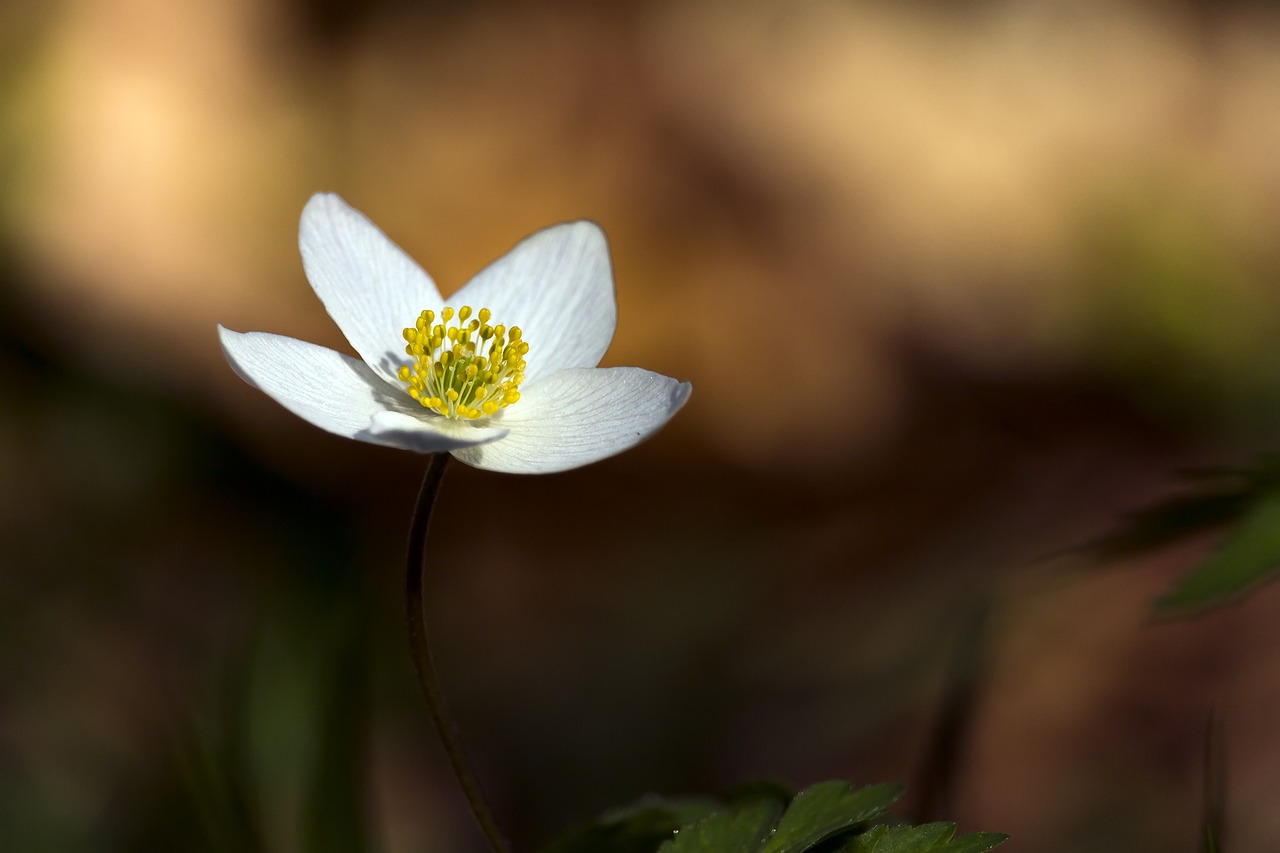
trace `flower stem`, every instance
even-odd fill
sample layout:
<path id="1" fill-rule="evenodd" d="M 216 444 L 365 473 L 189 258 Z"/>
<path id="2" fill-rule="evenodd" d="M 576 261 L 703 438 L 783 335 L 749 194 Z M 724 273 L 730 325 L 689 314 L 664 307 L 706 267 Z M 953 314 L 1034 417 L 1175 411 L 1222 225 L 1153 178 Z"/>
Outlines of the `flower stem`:
<path id="1" fill-rule="evenodd" d="M 456 725 L 447 708 L 434 665 L 426 628 L 424 593 L 424 580 L 427 569 L 426 552 L 426 539 L 433 509 L 450 457 L 447 453 L 438 453 L 431 456 L 416 503 L 409 533 L 406 558 L 406 619 L 412 659 L 417 676 L 432 719 L 447 753 L 454 773 L 476 820 L 495 853 L 511 853 L 510 844 L 499 829 L 474 774 L 464 756 Z"/>

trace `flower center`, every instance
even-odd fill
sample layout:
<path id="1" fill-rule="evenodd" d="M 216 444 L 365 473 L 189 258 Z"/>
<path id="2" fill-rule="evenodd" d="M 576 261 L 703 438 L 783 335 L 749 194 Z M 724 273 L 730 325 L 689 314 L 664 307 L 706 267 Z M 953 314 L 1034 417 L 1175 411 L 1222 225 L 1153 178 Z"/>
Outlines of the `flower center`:
<path id="1" fill-rule="evenodd" d="M 473 319 L 471 306 L 463 306 L 455 313 L 449 306 L 442 310 L 437 324 L 435 312 L 425 309 L 418 317 L 414 326 L 404 329 L 405 352 L 413 358 L 413 363 L 399 368 L 398 377 L 408 384 L 408 393 L 424 407 L 452 419 L 475 419 L 491 415 L 519 400 L 518 386 L 524 380 L 525 356 L 529 349 L 519 327 L 490 326 L 490 309 L 482 307 Z"/>

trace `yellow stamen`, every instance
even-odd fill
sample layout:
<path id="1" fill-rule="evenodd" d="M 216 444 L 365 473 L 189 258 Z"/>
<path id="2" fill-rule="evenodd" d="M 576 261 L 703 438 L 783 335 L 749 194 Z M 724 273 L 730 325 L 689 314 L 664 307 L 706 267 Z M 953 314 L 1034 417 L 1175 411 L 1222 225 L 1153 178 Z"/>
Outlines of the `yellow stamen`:
<path id="1" fill-rule="evenodd" d="M 490 325 L 491 311 L 486 307 L 474 312 L 471 306 L 463 306 L 456 312 L 447 306 L 437 315 L 431 310 L 422 311 L 412 327 L 404 329 L 405 353 L 412 358 L 411 364 L 400 367 L 396 375 L 407 384 L 407 393 L 426 409 L 452 419 L 474 420 L 493 415 L 520 399 L 518 387 L 523 380 L 529 346 L 518 326 Z"/>

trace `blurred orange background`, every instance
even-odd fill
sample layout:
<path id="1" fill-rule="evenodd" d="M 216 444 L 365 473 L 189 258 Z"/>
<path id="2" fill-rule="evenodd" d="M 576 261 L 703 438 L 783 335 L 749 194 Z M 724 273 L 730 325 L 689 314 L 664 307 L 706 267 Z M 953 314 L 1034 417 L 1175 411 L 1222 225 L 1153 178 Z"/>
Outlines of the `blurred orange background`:
<path id="1" fill-rule="evenodd" d="M 605 365 L 641 365 L 694 383 L 692 400 L 667 428 L 634 452 L 572 473 L 527 479 L 453 468 L 434 524 L 430 607 L 443 676 L 467 742 L 503 821 L 523 848 L 643 793 L 709 793 L 755 777 L 915 781 L 965 627 L 991 603 L 971 734 L 948 814 L 966 830 L 1009 831 L 1014 851 L 1190 849 L 1199 823 L 1202 734 L 1210 705 L 1221 701 L 1229 735 L 1231 849 L 1280 848 L 1279 592 L 1268 588 L 1238 606 L 1184 623 L 1151 623 L 1148 605 L 1209 543 L 1095 571 L 1069 552 L 1145 503 L 1176 491 L 1181 466 L 1249 460 L 1280 432 L 1280 9 L 1255 3 L 788 2 L 425 4 L 329 0 L 68 0 L 0 9 L 0 575 L 0 846 L 18 851 L 178 849 L 187 828 L 171 809 L 173 757 L 192 729 L 230 717 L 270 850 L 310 850 L 300 829 L 324 726 L 324 687 L 350 653 L 366 705 L 357 766 L 378 850 L 480 849 L 416 695 L 402 636 L 399 559 L 422 458 L 334 438 L 295 418 L 234 376 L 218 348 L 214 325 L 278 332 L 350 351 L 305 282 L 296 248 L 297 216 L 312 191 L 338 191 L 452 290 L 528 233 L 558 220 L 594 218 L 611 238 L 621 322 Z M 510 510 L 498 525 L 469 509 L 497 494 Z"/>

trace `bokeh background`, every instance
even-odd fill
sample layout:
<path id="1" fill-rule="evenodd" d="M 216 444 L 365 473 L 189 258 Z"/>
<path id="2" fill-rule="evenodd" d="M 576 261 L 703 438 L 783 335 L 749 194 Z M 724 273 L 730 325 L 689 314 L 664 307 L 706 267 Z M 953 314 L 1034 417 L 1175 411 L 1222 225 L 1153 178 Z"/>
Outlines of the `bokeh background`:
<path id="1" fill-rule="evenodd" d="M 1190 622 L 1152 622 L 1148 606 L 1212 541 L 1098 567 L 1072 551 L 1147 502 L 1176 493 L 1182 466 L 1241 462 L 1280 443 L 1280 9 L 1254 2 L 836 2 L 411 3 L 406 0 L 62 0 L 0 6 L 0 849 L 22 851 L 253 849 L 309 850 L 464 851 L 481 849 L 416 693 L 403 638 L 400 559 L 422 458 L 334 438 L 296 419 L 234 376 L 217 346 L 214 324 L 278 332 L 347 349 L 301 274 L 296 218 L 312 191 L 333 189 L 365 212 L 451 291 L 533 229 L 588 216 L 609 232 L 622 322 L 606 365 L 637 364 L 694 382 L 692 401 L 663 432 L 633 452 L 572 473 L 528 479 L 453 468 L 435 519 L 429 605 L 442 674 L 470 750 L 505 825 L 524 849 L 643 793 L 710 793 L 752 778 L 919 781 L 941 709 L 960 681 L 976 691 L 947 813 L 965 829 L 1013 832 L 1007 851 L 1194 849 L 1206 718 L 1218 702 L 1228 727 L 1231 849 L 1280 849 L 1280 593 L 1272 589 Z"/>

